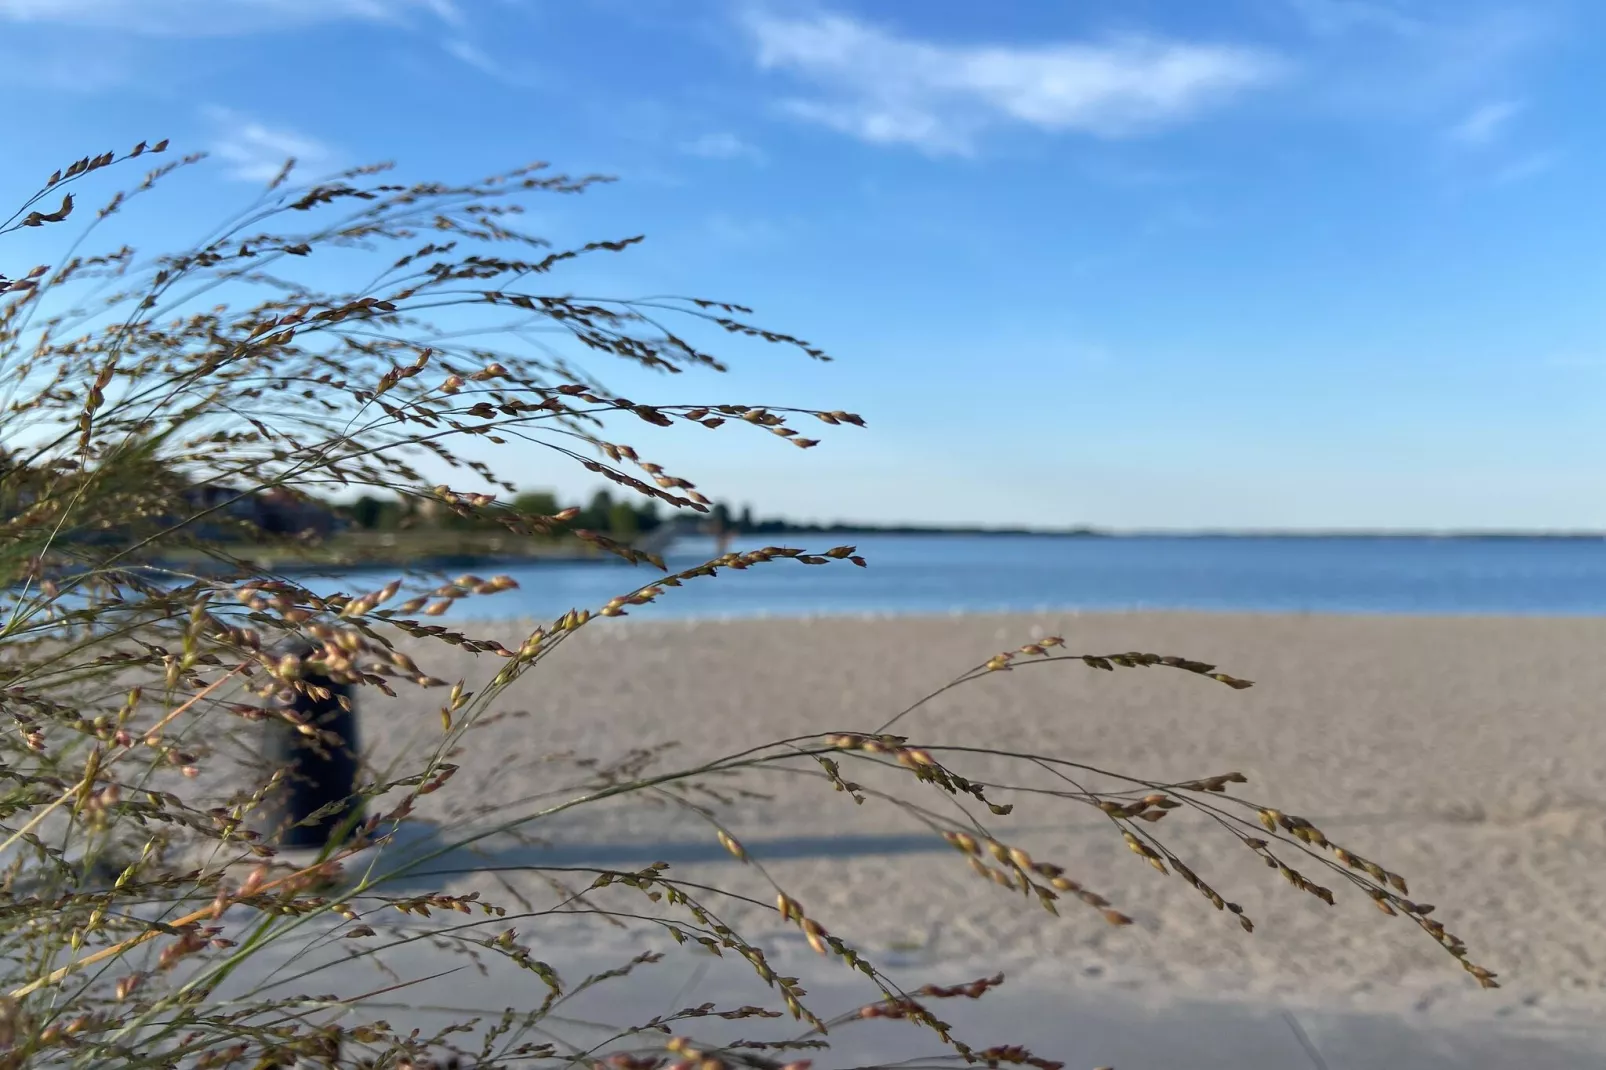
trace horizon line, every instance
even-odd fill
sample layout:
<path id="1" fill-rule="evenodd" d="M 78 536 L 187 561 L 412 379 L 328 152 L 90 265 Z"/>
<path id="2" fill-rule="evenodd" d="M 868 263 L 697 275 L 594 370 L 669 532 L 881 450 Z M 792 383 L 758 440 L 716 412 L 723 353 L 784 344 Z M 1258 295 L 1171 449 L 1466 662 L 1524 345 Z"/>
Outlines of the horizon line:
<path id="1" fill-rule="evenodd" d="M 1212 527 L 1144 528 L 1110 528 L 1087 525 L 1056 527 L 1028 525 L 990 525 L 907 522 L 820 521 L 783 521 L 787 528 L 841 531 L 1019 535 L 1128 538 L 1143 537 L 1296 538 L 1551 538 L 1606 539 L 1606 529 L 1524 528 L 1347 528 L 1343 527 L 1303 528 L 1216 528 Z"/>

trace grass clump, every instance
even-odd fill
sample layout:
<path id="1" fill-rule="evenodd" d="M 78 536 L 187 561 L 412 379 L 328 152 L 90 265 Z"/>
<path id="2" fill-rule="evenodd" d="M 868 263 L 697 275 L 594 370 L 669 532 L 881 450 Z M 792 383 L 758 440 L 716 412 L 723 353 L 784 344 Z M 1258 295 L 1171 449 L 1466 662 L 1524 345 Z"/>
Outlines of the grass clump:
<path id="1" fill-rule="evenodd" d="M 1118 775 L 1062 757 L 953 746 L 896 733 L 934 696 L 997 672 L 1155 668 L 1238 689 L 1251 685 L 1206 663 L 1140 652 L 1076 654 L 1052 635 L 997 654 L 874 729 L 847 725 L 665 772 L 657 752 L 567 763 L 571 778 L 521 812 L 461 831 L 392 870 L 368 862 L 442 799 L 486 773 L 454 764 L 467 735 L 505 718 L 507 693 L 582 629 L 730 569 L 864 566 L 853 546 L 756 548 L 673 573 L 654 555 L 574 522 L 577 511 L 527 512 L 488 457 L 508 447 L 573 464 L 671 510 L 710 511 L 703 492 L 618 440 L 620 425 L 719 429 L 813 447 L 800 425 L 862 426 L 855 413 L 748 404 L 661 404 L 622 397 L 570 361 L 575 348 L 663 373 L 724 369 L 702 336 L 771 343 L 812 361 L 830 358 L 803 339 L 753 325 L 747 308 L 708 300 L 564 297 L 544 284 L 571 261 L 626 251 L 637 236 L 557 250 L 516 226 L 527 198 L 578 194 L 603 180 L 555 175 L 538 164 L 469 184 L 395 183 L 377 166 L 298 186 L 288 165 L 257 201 L 193 249 L 143 261 L 127 246 L 89 255 L 78 250 L 136 197 L 201 158 L 172 159 L 164 142 L 80 160 L 54 174 L 0 232 L 68 224 L 84 186 L 146 157 L 164 162 L 104 205 L 60 260 L 1 280 L 0 563 L 7 591 L 0 620 L 0 865 L 0 1066 L 288 1067 L 296 1058 L 400 1068 L 443 1057 L 496 1066 L 579 1064 L 629 1070 L 800 1069 L 846 1023 L 882 1019 L 919 1023 L 966 1063 L 1060 1066 L 1020 1047 L 972 1048 L 937 1015 L 941 1001 L 985 997 L 1003 977 L 905 991 L 768 874 L 726 826 L 735 776 L 807 777 L 862 804 L 899 806 L 988 883 L 1058 914 L 1068 904 L 1119 927 L 1131 916 L 1050 859 L 1035 857 L 992 827 L 1020 799 L 1095 808 L 1133 852 L 1251 930 L 1252 920 L 1156 834 L 1173 811 L 1196 812 L 1299 890 L 1331 905 L 1338 887 L 1410 921 L 1486 987 L 1496 983 L 1395 872 L 1328 838 L 1309 821 L 1233 794 L 1237 772 L 1171 784 Z M 404 576 L 362 591 L 278 573 L 250 554 L 267 544 L 316 556 L 320 533 L 251 530 L 247 506 L 268 494 L 289 502 L 339 492 L 402 499 L 531 541 L 560 535 L 655 570 L 653 580 L 598 607 L 577 607 L 513 642 L 440 623 L 463 601 L 513 588 L 510 576 Z M 816 951 L 861 973 L 877 996 L 833 1018 L 813 1010 L 801 985 L 722 917 L 720 903 L 752 898 L 682 879 L 664 862 L 635 869 L 524 864 L 556 897 L 540 908 L 510 883 L 505 901 L 428 886 L 428 865 L 494 835 L 537 837 L 562 816 L 617 803 L 681 807 L 771 889 L 774 913 Z M 246 775 L 265 721 L 286 724 L 327 748 L 348 742 L 296 719 L 296 697 L 438 691 L 435 739 L 393 768 L 365 767 L 366 818 L 316 857 L 288 857 L 252 822 L 285 770 Z M 577 1046 L 554 1028 L 573 996 L 657 961 L 656 951 L 574 984 L 539 933 L 575 919 L 653 927 L 677 943 L 746 960 L 765 1005 L 694 1006 Z M 527 972 L 539 996 L 473 1027 L 460 1022 L 428 1035 L 375 1015 L 408 986 L 327 994 L 341 967 L 419 945 Z M 420 650 L 433 644 L 468 651 L 495 665 L 483 681 L 439 679 Z M 1052 777 L 1051 789 L 965 775 L 966 762 L 981 755 Z M 762 1040 L 703 1041 L 693 1034 L 711 1021 L 799 1023 Z M 330 293 L 297 280 L 298 268 L 330 262 L 362 286 Z M 263 980 L 253 965 L 298 940 L 332 953 L 320 961 L 296 951 Z M 425 460 L 474 484 L 460 490 L 425 477 Z M 1091 791 L 1094 774 L 1123 786 Z"/>

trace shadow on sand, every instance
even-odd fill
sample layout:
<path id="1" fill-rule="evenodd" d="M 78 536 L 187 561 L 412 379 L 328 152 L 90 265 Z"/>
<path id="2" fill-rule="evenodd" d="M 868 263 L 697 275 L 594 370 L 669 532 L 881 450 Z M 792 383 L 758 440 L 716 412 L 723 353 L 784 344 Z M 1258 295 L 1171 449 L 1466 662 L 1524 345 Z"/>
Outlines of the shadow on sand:
<path id="1" fill-rule="evenodd" d="M 635 871 L 657 862 L 679 865 L 733 863 L 737 860 L 711 836 L 705 840 L 648 841 L 590 844 L 517 842 L 507 835 L 490 835 L 465 847 L 453 845 L 474 833 L 469 830 L 448 830 L 422 822 L 412 822 L 397 828 L 389 843 L 373 853 L 374 875 L 384 874 L 388 890 L 400 891 L 418 884 L 437 884 L 441 878 L 469 873 L 590 867 Z M 743 841 L 748 853 L 756 860 L 771 862 L 825 858 L 848 858 L 953 851 L 946 843 L 932 833 L 820 836 L 792 836 Z"/>

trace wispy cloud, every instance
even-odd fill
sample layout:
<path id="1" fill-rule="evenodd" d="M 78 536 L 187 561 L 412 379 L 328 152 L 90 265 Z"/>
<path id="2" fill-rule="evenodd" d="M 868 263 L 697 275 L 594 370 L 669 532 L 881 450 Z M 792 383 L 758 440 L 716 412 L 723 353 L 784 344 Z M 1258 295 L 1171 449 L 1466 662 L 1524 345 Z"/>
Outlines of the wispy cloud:
<path id="1" fill-rule="evenodd" d="M 1163 164 L 1115 157 L 1095 157 L 1082 158 L 1077 165 L 1079 172 L 1090 180 L 1114 187 L 1128 189 L 1159 189 L 1184 185 L 1197 180 L 1201 174 L 1200 170 L 1183 167 L 1169 161 Z"/>
<path id="2" fill-rule="evenodd" d="M 707 159 L 724 160 L 746 159 L 755 162 L 763 162 L 765 156 L 762 151 L 733 133 L 725 132 L 711 132 L 682 144 L 681 151 L 687 154 Z"/>
<path id="3" fill-rule="evenodd" d="M 841 14 L 788 18 L 750 8 L 743 18 L 761 68 L 791 72 L 819 88 L 821 96 L 788 99 L 783 106 L 793 115 L 873 143 L 913 145 L 937 153 L 967 153 L 983 130 L 999 124 L 1019 124 L 1053 132 L 1071 131 L 1103 137 L 1129 136 L 1188 120 L 1244 91 L 1271 81 L 1285 69 L 1285 62 L 1259 49 L 1141 37 L 1122 37 L 1093 42 L 1060 42 L 1035 46 L 947 45 L 908 37 Z"/>
<path id="4" fill-rule="evenodd" d="M 1308 32 L 1311 46 L 1303 52 L 1304 90 L 1319 108 L 1365 122 L 1405 122 L 1438 128 L 1439 134 L 1455 135 L 1445 128 L 1447 114 L 1469 121 L 1464 136 L 1472 140 L 1484 135 L 1493 140 L 1517 113 L 1517 105 L 1508 102 L 1553 45 L 1565 39 L 1566 23 L 1557 4 L 1541 0 L 1282 0 L 1274 0 Z M 1480 105 L 1491 109 L 1481 117 L 1475 114 Z"/>
<path id="5" fill-rule="evenodd" d="M 1533 179 L 1554 169 L 1561 161 L 1561 154 L 1553 151 L 1541 151 L 1524 156 L 1509 163 L 1497 170 L 1490 179 L 1492 184 L 1498 186 L 1507 186 Z"/>
<path id="6" fill-rule="evenodd" d="M 228 177 L 241 181 L 266 183 L 279 173 L 288 158 L 295 158 L 299 170 L 308 170 L 316 174 L 330 169 L 335 165 L 337 154 L 332 147 L 308 135 L 283 127 L 271 127 L 228 108 L 212 106 L 205 109 L 205 116 L 218 126 L 220 133 L 211 145 L 211 153 L 226 164 Z"/>
<path id="7" fill-rule="evenodd" d="M 1546 366 L 1553 368 L 1592 371 L 1606 369 L 1606 353 L 1576 352 L 1564 352 L 1545 357 L 1542 363 Z"/>
<path id="8" fill-rule="evenodd" d="M 466 40 L 454 39 L 443 45 L 444 50 L 451 56 L 466 64 L 494 77 L 504 77 L 504 72 L 501 66 L 481 49 Z"/>
<path id="9" fill-rule="evenodd" d="M 176 37 L 219 36 L 278 30 L 294 25 L 343 20 L 401 23 L 422 14 L 455 26 L 461 24 L 464 18 L 456 0 L 0 0 L 0 22 L 47 24 Z"/>
<path id="10" fill-rule="evenodd" d="M 1455 158 L 1459 164 L 1476 163 L 1480 184 L 1496 187 L 1510 186 L 1530 180 L 1554 169 L 1561 162 L 1561 153 L 1550 149 L 1526 151 L 1519 155 L 1517 149 L 1506 147 L 1512 139 L 1508 135 L 1513 122 L 1526 106 L 1515 99 L 1500 99 L 1483 103 L 1473 108 L 1445 131 L 1448 140 L 1463 149 L 1475 152 L 1475 157 L 1458 154 Z"/>
<path id="11" fill-rule="evenodd" d="M 704 220 L 704 230 L 707 237 L 714 242 L 724 246 L 749 249 L 776 245 L 782 241 L 789 228 L 781 222 L 760 218 L 746 218 L 733 216 L 725 213 L 715 213 Z"/>
<path id="12" fill-rule="evenodd" d="M 1326 37 L 1339 36 L 1355 32 L 1378 31 L 1408 37 L 1422 33 L 1427 27 L 1422 20 L 1383 0 L 1288 0 L 1289 8 L 1311 33 Z"/>
<path id="13" fill-rule="evenodd" d="M 508 86 L 523 88 L 534 88 L 543 84 L 539 74 L 526 64 L 521 63 L 511 67 L 501 62 L 473 43 L 463 38 L 454 38 L 442 45 L 443 49 L 449 56 L 491 78 Z"/>
<path id="14" fill-rule="evenodd" d="M 143 73 L 134 49 L 123 39 L 105 41 L 97 51 L 94 63 L 84 64 L 81 49 L 67 42 L 29 43 L 29 48 L 8 39 L 0 32 L 0 86 L 21 88 L 32 93 L 46 90 L 56 94 L 95 95 L 135 80 Z"/>
<path id="15" fill-rule="evenodd" d="M 1451 140 L 1467 146 L 1479 147 L 1488 145 L 1497 140 L 1510 123 L 1521 111 L 1523 106 L 1520 102 L 1512 100 L 1500 100 L 1483 104 L 1475 108 L 1449 129 L 1448 134 Z"/>

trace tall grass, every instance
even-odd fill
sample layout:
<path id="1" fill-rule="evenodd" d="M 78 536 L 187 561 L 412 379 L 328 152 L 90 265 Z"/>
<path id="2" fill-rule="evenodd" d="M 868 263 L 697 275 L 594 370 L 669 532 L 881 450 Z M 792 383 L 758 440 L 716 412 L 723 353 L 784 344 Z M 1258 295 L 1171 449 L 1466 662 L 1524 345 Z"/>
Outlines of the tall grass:
<path id="1" fill-rule="evenodd" d="M 55 174 L 0 230 L 73 225 L 81 190 L 145 158 L 166 161 L 104 205 L 58 260 L 0 282 L 1 560 L 7 593 L 0 622 L 0 825 L 6 865 L 0 913 L 0 1066 L 280 1066 L 299 1058 L 398 1067 L 461 1051 L 486 1065 L 605 1063 L 620 1070 L 797 1066 L 848 1021 L 913 1020 L 965 1062 L 1059 1066 L 1019 1047 L 972 1048 L 938 1017 L 941 1000 L 984 996 L 1002 980 L 901 990 L 843 934 L 829 933 L 729 832 L 733 774 L 812 779 L 863 804 L 900 806 L 998 892 L 1025 897 L 1072 925 L 1128 925 L 1127 910 L 992 828 L 1019 797 L 1038 807 L 1093 807 L 1136 855 L 1251 931 L 1252 920 L 1156 834 L 1172 812 L 1193 811 L 1300 891 L 1331 905 L 1336 894 L 1358 893 L 1436 942 L 1482 986 L 1496 983 L 1393 870 L 1331 841 L 1309 821 L 1232 793 L 1246 778 L 1231 772 L 1175 784 L 1121 776 L 1063 757 L 955 747 L 917 737 L 921 705 L 1000 671 L 1171 670 L 1237 689 L 1251 685 L 1206 663 L 1140 652 L 1083 654 L 1046 635 L 992 656 L 878 726 L 791 738 L 674 770 L 646 750 L 609 764 L 577 760 L 555 790 L 521 813 L 455 831 L 395 867 L 372 864 L 430 809 L 488 772 L 453 764 L 466 736 L 508 716 L 510 696 L 579 630 L 730 570 L 864 566 L 853 547 L 759 549 L 670 573 L 662 561 L 590 530 L 571 535 L 651 570 L 651 581 L 598 607 L 578 607 L 522 637 L 476 636 L 443 623 L 462 599 L 490 597 L 515 585 L 509 577 L 398 577 L 379 589 L 336 592 L 325 582 L 274 575 L 216 536 L 255 495 L 390 494 L 501 524 L 514 539 L 557 531 L 574 517 L 521 514 L 500 469 L 465 454 L 567 462 L 676 509 L 708 510 L 710 498 L 618 440 L 620 426 L 698 426 L 810 448 L 800 425 L 862 426 L 857 414 L 752 404 L 660 404 L 619 397 L 570 360 L 576 350 L 670 374 L 725 366 L 699 338 L 732 335 L 773 344 L 809 361 L 830 359 L 807 341 L 751 324 L 747 308 L 708 300 L 561 296 L 554 278 L 574 260 L 624 252 L 635 236 L 558 250 L 516 226 L 529 199 L 578 194 L 596 184 L 531 166 L 470 184 L 390 184 L 377 166 L 298 186 L 289 165 L 258 200 L 193 249 L 144 261 L 131 249 L 80 251 L 137 196 L 201 158 L 169 159 L 165 141 L 77 161 Z M 533 838 L 566 814 L 617 803 L 682 807 L 732 856 L 771 883 L 775 915 L 821 955 L 844 961 L 880 989 L 875 1001 L 830 1018 L 720 913 L 734 892 L 682 879 L 662 862 L 638 870 L 527 864 L 556 894 L 539 908 L 509 884 L 505 903 L 418 885 L 430 863 L 494 835 Z M 281 721 L 330 748 L 346 742 L 296 718 L 294 698 L 337 686 L 362 694 L 431 690 L 432 743 L 406 752 L 401 768 L 368 764 L 363 823 L 315 858 L 284 854 L 253 820 L 284 770 L 251 771 L 263 722 Z M 571 925 L 576 915 L 653 928 L 691 949 L 733 954 L 752 967 L 762 1005 L 704 1006 L 618 1030 L 606 1045 L 578 1047 L 553 1039 L 552 1023 L 571 996 L 614 975 L 571 983 L 563 963 L 543 959 L 543 925 Z M 539 995 L 475 1033 L 422 1033 L 372 1014 L 382 1002 L 348 967 L 418 945 L 527 970 Z M 252 979 L 265 954 L 306 937 L 333 953 L 322 962 L 295 957 L 293 998 Z M 297 281 L 299 268 L 335 255 L 365 265 L 354 289 L 328 294 Z M 426 652 L 436 643 L 471 652 L 494 664 L 483 681 L 437 679 Z M 715 1018 L 786 1027 L 743 1045 L 697 1039 Z M 963 772 L 981 757 L 1051 777 L 1047 791 Z M 458 471 L 479 490 L 431 484 L 428 469 Z M 203 484 L 227 489 L 202 501 L 187 491 Z M 1094 774 L 1120 787 L 1085 788 Z"/>

